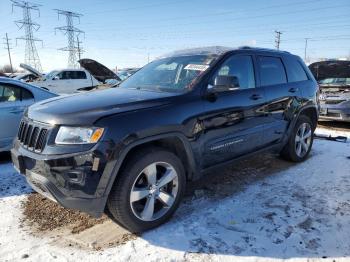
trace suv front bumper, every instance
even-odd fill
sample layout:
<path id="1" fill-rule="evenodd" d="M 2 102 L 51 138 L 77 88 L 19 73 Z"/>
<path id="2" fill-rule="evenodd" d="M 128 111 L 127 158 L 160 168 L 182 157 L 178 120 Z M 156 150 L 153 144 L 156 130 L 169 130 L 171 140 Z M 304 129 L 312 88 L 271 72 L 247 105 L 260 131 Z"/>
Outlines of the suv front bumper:
<path id="1" fill-rule="evenodd" d="M 106 188 L 106 177 L 110 177 L 110 173 L 105 173 L 107 164 L 100 151 L 96 150 L 66 155 L 41 155 L 30 152 L 22 147 L 16 142 L 14 147 L 11 151 L 11 155 L 14 166 L 21 174 L 25 176 L 27 181 L 35 191 L 67 208 L 75 209 L 89 214 L 95 217 L 101 216 L 104 211 L 105 205 L 107 198 L 105 194 Z M 98 161 L 98 166 L 94 165 Z"/>
<path id="2" fill-rule="evenodd" d="M 335 105 L 321 104 L 320 107 L 320 116 L 319 114 L 320 119 L 330 120 L 339 121 L 350 122 L 350 108 L 349 106 Z"/>

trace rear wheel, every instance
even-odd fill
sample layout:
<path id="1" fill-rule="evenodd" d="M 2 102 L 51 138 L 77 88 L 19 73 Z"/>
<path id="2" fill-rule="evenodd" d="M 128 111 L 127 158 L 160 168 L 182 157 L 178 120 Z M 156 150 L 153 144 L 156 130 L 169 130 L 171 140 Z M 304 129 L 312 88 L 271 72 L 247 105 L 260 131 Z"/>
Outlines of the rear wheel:
<path id="1" fill-rule="evenodd" d="M 159 226 L 170 218 L 177 208 L 184 193 L 186 180 L 183 165 L 176 155 L 160 148 L 151 148 L 153 149 L 143 150 L 130 159 L 117 178 L 109 197 L 108 204 L 109 210 L 115 219 L 123 226 L 133 232 L 141 232 Z"/>
<path id="2" fill-rule="evenodd" d="M 285 159 L 290 160 L 296 162 L 300 162 L 305 160 L 310 152 L 312 147 L 314 134 L 314 130 L 312 122 L 307 116 L 301 115 L 298 120 L 286 145 L 282 150 L 281 154 Z"/>

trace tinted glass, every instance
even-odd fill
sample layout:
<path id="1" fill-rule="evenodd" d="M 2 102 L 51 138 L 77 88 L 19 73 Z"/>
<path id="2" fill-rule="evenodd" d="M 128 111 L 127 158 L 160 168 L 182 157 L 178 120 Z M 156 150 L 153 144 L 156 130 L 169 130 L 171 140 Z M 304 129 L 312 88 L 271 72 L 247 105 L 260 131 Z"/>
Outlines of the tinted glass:
<path id="1" fill-rule="evenodd" d="M 22 88 L 22 100 L 29 100 L 34 99 L 33 95 L 29 90 Z"/>
<path id="2" fill-rule="evenodd" d="M 280 58 L 274 57 L 264 57 L 262 56 L 258 58 L 259 60 L 260 75 L 261 81 L 261 85 L 264 86 L 280 84 L 287 83 L 287 80 L 285 70 L 282 62 Z"/>
<path id="3" fill-rule="evenodd" d="M 215 75 L 214 78 L 218 75 L 221 76 L 234 76 L 238 78 L 239 84 L 239 88 L 241 89 L 254 88 L 255 86 L 254 68 L 251 56 L 240 56 L 236 55 L 231 57 L 226 60 Z"/>
<path id="4" fill-rule="evenodd" d="M 2 84 L 0 84 L 0 102 L 12 102 L 19 101 L 21 96 L 20 88 L 14 86 Z"/>
<path id="5" fill-rule="evenodd" d="M 86 75 L 85 72 L 81 71 L 75 71 L 74 78 L 72 79 L 86 79 Z"/>
<path id="6" fill-rule="evenodd" d="M 286 60 L 286 66 L 288 78 L 288 82 L 295 82 L 308 80 L 307 74 L 298 60 L 294 58 L 289 58 L 291 59 Z"/>
<path id="7" fill-rule="evenodd" d="M 69 79 L 69 75 L 68 75 L 67 71 L 63 71 L 59 73 L 55 76 L 59 77 L 60 81 L 61 80 Z"/>

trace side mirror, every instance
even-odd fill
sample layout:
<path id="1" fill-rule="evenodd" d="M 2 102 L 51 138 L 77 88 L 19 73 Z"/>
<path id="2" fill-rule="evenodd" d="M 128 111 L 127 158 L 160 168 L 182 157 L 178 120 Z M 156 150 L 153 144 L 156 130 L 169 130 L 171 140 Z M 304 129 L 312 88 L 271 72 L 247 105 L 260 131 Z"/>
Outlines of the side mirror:
<path id="1" fill-rule="evenodd" d="M 231 91 L 239 89 L 239 81 L 237 77 L 235 76 L 217 76 L 214 80 L 214 81 L 213 85 L 209 85 L 208 90 L 211 92 L 220 92 Z"/>

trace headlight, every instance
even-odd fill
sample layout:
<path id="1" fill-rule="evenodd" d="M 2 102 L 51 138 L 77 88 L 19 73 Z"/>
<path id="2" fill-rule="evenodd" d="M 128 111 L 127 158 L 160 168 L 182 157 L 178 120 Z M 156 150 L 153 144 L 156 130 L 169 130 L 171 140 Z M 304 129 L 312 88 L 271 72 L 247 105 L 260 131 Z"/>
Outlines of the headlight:
<path id="1" fill-rule="evenodd" d="M 103 128 L 99 128 L 91 127 L 93 128 L 77 127 L 68 127 L 62 126 L 59 130 L 56 137 L 55 142 L 57 144 L 88 144 L 97 143 L 102 136 L 104 131 L 104 129 Z"/>

